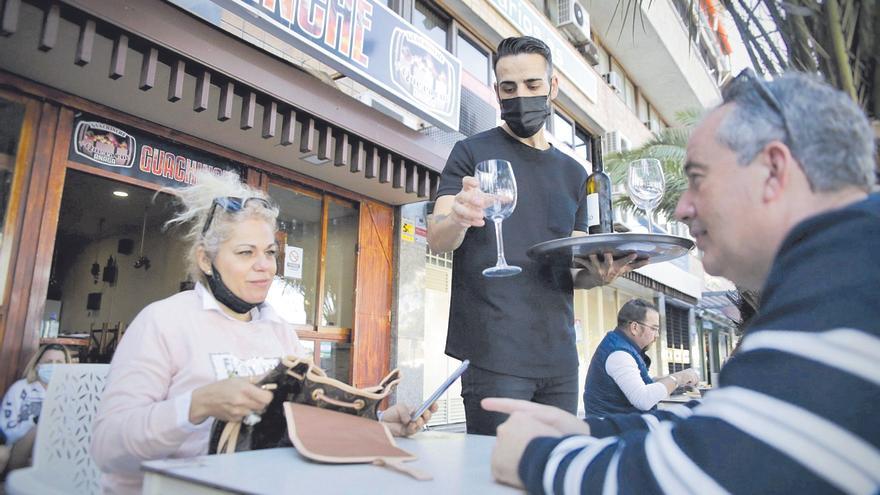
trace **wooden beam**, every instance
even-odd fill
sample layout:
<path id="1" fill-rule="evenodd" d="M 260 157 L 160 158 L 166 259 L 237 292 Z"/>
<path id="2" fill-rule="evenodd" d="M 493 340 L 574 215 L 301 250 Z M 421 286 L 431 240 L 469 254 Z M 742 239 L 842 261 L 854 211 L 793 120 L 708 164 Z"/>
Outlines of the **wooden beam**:
<path id="1" fill-rule="evenodd" d="M 201 112 L 208 109 L 211 83 L 211 73 L 207 70 L 202 70 L 197 79 L 193 108 L 194 112 Z"/>
<path id="2" fill-rule="evenodd" d="M 21 1 L 19 0 L 5 0 L 2 11 L 2 20 L 0 20 L 0 33 L 4 36 L 9 36 L 17 31 Z"/>
<path id="3" fill-rule="evenodd" d="M 87 65 L 91 61 L 96 29 L 96 23 L 93 19 L 88 19 L 81 25 L 77 46 L 75 58 L 75 64 L 81 66 Z"/>
<path id="4" fill-rule="evenodd" d="M 379 152 L 378 147 L 374 145 L 370 145 L 366 151 L 366 158 L 364 170 L 364 175 L 368 180 L 376 177 L 379 166 Z"/>
<path id="5" fill-rule="evenodd" d="M 45 13 L 40 38 L 39 49 L 43 51 L 48 51 L 55 47 L 57 40 L 58 30 L 60 18 L 60 7 L 58 3 L 53 2 Z"/>
<path id="6" fill-rule="evenodd" d="M 416 191 L 416 184 L 418 175 L 416 165 L 410 162 L 407 162 L 405 168 L 405 181 L 404 188 L 406 193 L 412 193 Z"/>
<path id="7" fill-rule="evenodd" d="M 293 144 L 295 141 L 296 113 L 295 109 L 287 109 L 283 115 L 281 136 L 280 145 L 287 146 Z"/>
<path id="8" fill-rule="evenodd" d="M 220 85 L 221 90 L 218 108 L 218 115 L 217 119 L 220 121 L 225 121 L 231 119 L 234 99 L 234 84 L 232 81 L 228 81 Z"/>
<path id="9" fill-rule="evenodd" d="M 264 139 L 268 139 L 274 137 L 276 133 L 277 115 L 277 102 L 274 100 L 270 100 L 267 104 L 263 106 L 262 131 L 261 135 Z"/>
<path id="10" fill-rule="evenodd" d="M 401 158 L 400 160 L 395 160 L 393 164 L 392 181 L 392 187 L 395 189 L 399 189 L 404 186 L 405 178 L 405 160 Z"/>
<path id="11" fill-rule="evenodd" d="M 316 148 L 315 129 L 315 119 L 309 116 L 305 116 L 301 123 L 302 125 L 300 135 L 300 140 L 299 151 L 305 154 L 314 153 Z"/>
<path id="12" fill-rule="evenodd" d="M 154 47 L 151 47 L 144 53 L 142 62 L 140 75 L 139 88 L 144 91 L 151 89 L 155 86 L 156 75 L 158 60 L 158 49 Z M 94 37 L 94 31 L 91 36 Z"/>
<path id="13" fill-rule="evenodd" d="M 317 158 L 320 160 L 329 160 L 333 159 L 333 153 L 334 153 L 332 128 L 327 124 L 323 124 L 318 127 L 318 141 Z"/>
<path id="14" fill-rule="evenodd" d="M 111 59 L 109 75 L 110 78 L 115 80 L 123 77 L 125 73 L 126 60 L 129 40 L 128 35 L 119 33 L 114 42 Z"/>
<path id="15" fill-rule="evenodd" d="M 430 177 L 429 191 L 431 201 L 436 200 L 436 194 L 438 189 L 440 176 L 439 174 L 431 172 Z"/>
<path id="16" fill-rule="evenodd" d="M 183 85 L 185 73 L 185 60 L 176 60 L 171 63 L 171 73 L 169 82 L 168 99 L 169 101 L 174 102 L 179 101 L 183 95 Z"/>
<path id="17" fill-rule="evenodd" d="M 422 198 L 428 197 L 430 189 L 430 176 L 429 172 L 426 168 L 421 166 L 417 166 L 418 173 L 417 188 L 417 197 Z"/>
<path id="18" fill-rule="evenodd" d="M 358 139 L 357 143 L 352 146 L 352 156 L 350 166 L 350 171 L 353 173 L 360 173 L 365 169 L 366 152 L 364 140 Z"/>
<path id="19" fill-rule="evenodd" d="M 242 100 L 242 105 L 240 123 L 240 128 L 243 130 L 247 130 L 254 127 L 255 119 L 256 97 L 256 93 L 249 89 Z"/>
<path id="20" fill-rule="evenodd" d="M 334 131 L 335 150 L 334 157 L 334 165 L 338 167 L 350 165 L 350 158 L 351 148 L 349 140 L 349 136 L 347 132 L 339 128 L 335 128 Z"/>
<path id="21" fill-rule="evenodd" d="M 392 153 L 385 151 L 382 154 L 380 161 L 378 177 L 379 183 L 387 183 L 391 182 L 394 165 L 394 161 Z"/>

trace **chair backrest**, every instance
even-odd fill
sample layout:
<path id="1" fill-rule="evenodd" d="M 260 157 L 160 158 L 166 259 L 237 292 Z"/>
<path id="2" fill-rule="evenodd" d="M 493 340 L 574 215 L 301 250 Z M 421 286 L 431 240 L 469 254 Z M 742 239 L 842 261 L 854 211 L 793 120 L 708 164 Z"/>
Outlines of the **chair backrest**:
<path id="1" fill-rule="evenodd" d="M 110 364 L 67 364 L 56 366 L 44 400 L 39 420 L 33 458 L 33 468 L 51 479 L 51 485 L 67 487 L 70 493 L 87 494 L 101 494 L 100 473 L 90 453 L 91 429 L 105 386 Z"/>

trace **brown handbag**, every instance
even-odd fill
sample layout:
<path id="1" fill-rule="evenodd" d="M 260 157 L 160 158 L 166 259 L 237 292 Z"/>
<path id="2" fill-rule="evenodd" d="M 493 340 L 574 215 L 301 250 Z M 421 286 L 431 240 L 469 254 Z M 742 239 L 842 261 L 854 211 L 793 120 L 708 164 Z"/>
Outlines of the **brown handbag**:
<path id="1" fill-rule="evenodd" d="M 323 370 L 314 365 L 312 361 L 291 356 L 286 358 L 255 385 L 273 391 L 273 398 L 256 423 L 214 421 L 210 437 L 209 454 L 226 453 L 291 446 L 287 430 L 287 421 L 283 404 L 289 402 L 307 405 L 375 420 L 380 402 L 389 396 L 400 380 L 399 370 L 393 370 L 377 386 L 359 389 L 327 376 Z"/>

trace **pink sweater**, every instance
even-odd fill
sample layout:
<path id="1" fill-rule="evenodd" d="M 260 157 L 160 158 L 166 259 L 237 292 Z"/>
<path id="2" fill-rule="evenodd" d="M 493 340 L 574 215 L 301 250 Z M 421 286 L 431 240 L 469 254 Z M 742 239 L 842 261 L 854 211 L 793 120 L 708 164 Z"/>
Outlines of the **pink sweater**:
<path id="1" fill-rule="evenodd" d="M 282 321 L 267 304 L 252 310 L 252 322 L 241 322 L 222 313 L 216 300 L 203 286 L 197 285 L 196 290 L 183 292 L 149 305 L 137 315 L 118 346 L 112 361 L 106 389 L 93 428 L 91 453 L 104 475 L 102 483 L 106 493 L 140 493 L 143 479 L 139 464 L 146 460 L 191 457 L 207 453 L 212 418 L 194 426 L 188 419 L 192 390 L 227 377 L 258 375 L 272 369 L 283 355 L 305 356 L 306 352 L 292 327 Z"/>

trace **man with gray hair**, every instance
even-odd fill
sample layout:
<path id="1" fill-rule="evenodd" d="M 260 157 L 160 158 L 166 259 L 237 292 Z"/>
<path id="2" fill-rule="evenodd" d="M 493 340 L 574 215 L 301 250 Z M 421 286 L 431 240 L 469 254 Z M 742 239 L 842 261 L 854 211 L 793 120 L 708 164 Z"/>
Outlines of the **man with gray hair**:
<path id="1" fill-rule="evenodd" d="M 527 488 L 530 493 L 851 493 L 874 494 L 880 490 L 880 423 L 876 419 L 880 395 L 880 306 L 877 295 L 880 276 L 880 194 L 870 194 L 874 176 L 874 136 L 866 117 L 846 95 L 805 74 L 789 74 L 767 83 L 746 70 L 723 90 L 724 103 L 709 112 L 691 136 L 687 151 L 688 186 L 675 213 L 688 226 L 702 253 L 706 272 L 729 278 L 742 288 L 762 291 L 761 307 L 747 327 L 740 351 L 722 370 L 719 387 L 708 394 L 703 402 L 647 414 L 614 415 L 585 421 L 547 406 L 500 399 L 484 399 L 483 408 L 512 414 L 499 429 L 492 473 L 502 482 Z"/>

